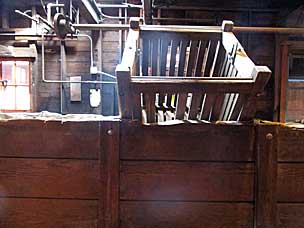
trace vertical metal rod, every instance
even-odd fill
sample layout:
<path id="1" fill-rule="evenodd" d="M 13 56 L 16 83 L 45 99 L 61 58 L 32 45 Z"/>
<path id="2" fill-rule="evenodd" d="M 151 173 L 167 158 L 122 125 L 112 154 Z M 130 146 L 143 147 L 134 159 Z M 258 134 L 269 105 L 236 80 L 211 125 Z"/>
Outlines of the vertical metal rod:
<path id="1" fill-rule="evenodd" d="M 63 81 L 64 74 L 65 74 L 64 70 L 65 66 L 64 68 L 65 60 L 65 52 L 64 41 L 61 41 L 60 44 L 60 63 L 61 61 L 60 68 L 60 80 Z M 63 114 L 63 83 L 60 83 L 60 113 Z"/>
<path id="2" fill-rule="evenodd" d="M 122 36 L 123 36 L 122 30 L 119 30 L 119 63 L 121 62 L 122 56 L 123 47 L 122 46 L 122 38 L 123 40 Z M 119 17 L 122 17 L 122 10 L 123 9 L 119 8 Z M 119 20 L 119 24 L 122 24 L 121 20 L 120 22 Z"/>

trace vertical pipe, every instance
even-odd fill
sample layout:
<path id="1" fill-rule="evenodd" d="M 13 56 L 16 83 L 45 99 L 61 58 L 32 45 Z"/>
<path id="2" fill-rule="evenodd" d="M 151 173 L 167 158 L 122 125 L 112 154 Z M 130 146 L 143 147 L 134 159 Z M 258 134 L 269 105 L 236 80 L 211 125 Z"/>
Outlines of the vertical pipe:
<path id="1" fill-rule="evenodd" d="M 65 68 L 64 64 L 66 64 L 65 59 L 65 52 L 64 41 L 61 41 L 60 44 L 60 62 L 61 60 L 60 69 L 60 79 L 61 81 L 65 80 L 63 78 L 66 72 L 65 73 Z M 64 90 L 63 86 L 63 83 L 60 83 L 60 113 L 63 114 L 63 88 Z"/>
<path id="2" fill-rule="evenodd" d="M 119 63 L 121 62 L 122 56 L 122 49 L 123 51 L 122 43 L 123 37 L 122 37 L 123 35 L 122 30 L 119 30 Z M 122 10 L 123 9 L 119 8 L 119 17 L 122 17 Z M 119 20 L 119 24 L 122 24 L 121 20 L 120 22 Z"/>

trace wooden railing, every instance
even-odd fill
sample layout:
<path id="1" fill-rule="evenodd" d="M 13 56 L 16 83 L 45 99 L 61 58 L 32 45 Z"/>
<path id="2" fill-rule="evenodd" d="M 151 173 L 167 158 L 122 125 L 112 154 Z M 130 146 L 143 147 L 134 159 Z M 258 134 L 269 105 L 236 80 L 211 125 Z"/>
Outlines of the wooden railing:
<path id="1" fill-rule="evenodd" d="M 224 120 L 249 120 L 253 118 L 255 113 L 255 104 L 257 95 L 262 92 L 270 77 L 271 72 L 267 67 L 254 65 L 232 32 L 233 23 L 229 21 L 224 21 L 222 27 L 166 26 L 155 26 L 139 25 L 139 20 L 132 20 L 128 37 L 121 64 L 117 66 L 116 72 L 118 81 L 120 105 L 120 112 L 123 119 L 130 119 L 141 120 L 145 123 L 155 123 L 174 119 L 187 120 L 205 120 L 209 121 Z"/>

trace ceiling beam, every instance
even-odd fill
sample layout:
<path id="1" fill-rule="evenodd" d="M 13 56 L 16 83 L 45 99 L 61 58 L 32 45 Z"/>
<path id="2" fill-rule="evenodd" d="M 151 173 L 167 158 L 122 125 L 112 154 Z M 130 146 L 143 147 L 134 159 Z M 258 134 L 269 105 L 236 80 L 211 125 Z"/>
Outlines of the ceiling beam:
<path id="1" fill-rule="evenodd" d="M 84 16 L 89 23 L 93 23 L 98 24 L 102 22 L 102 16 L 100 11 L 95 0 L 80 0 L 79 2 L 80 14 Z"/>

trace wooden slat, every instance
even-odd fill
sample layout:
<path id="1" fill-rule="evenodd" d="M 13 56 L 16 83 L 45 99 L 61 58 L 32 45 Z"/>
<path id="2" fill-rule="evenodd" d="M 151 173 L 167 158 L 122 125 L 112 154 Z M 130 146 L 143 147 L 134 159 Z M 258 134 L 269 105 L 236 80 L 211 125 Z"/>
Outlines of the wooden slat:
<path id="1" fill-rule="evenodd" d="M 278 227 L 281 228 L 302 228 L 304 223 L 304 204 L 302 203 L 298 204 L 287 203 L 283 203 L 285 204 L 278 204 Z"/>
<path id="2" fill-rule="evenodd" d="M 119 221 L 119 134 L 119 126 L 118 122 L 110 121 L 112 122 L 102 122 L 101 135 L 102 140 L 101 147 L 101 155 L 100 160 L 102 161 L 101 174 L 102 172 L 101 180 L 102 184 L 99 188 L 95 187 L 100 194 L 101 195 L 99 204 L 101 205 L 102 209 L 100 214 L 103 218 L 103 223 L 98 227 L 110 228 L 114 227 L 118 227 Z"/>
<path id="3" fill-rule="evenodd" d="M 150 51 L 150 41 L 147 39 L 141 39 L 142 43 L 142 56 L 143 54 L 142 61 L 142 75 L 147 76 L 148 76 L 149 59 Z"/>
<path id="4" fill-rule="evenodd" d="M 281 202 L 303 202 L 304 200 L 304 163 L 285 163 L 283 164 L 279 164 L 278 167 L 278 193 L 277 200 Z"/>
<path id="5" fill-rule="evenodd" d="M 71 122 L 49 121 L 47 122 L 35 120 L 21 120 L 17 121 L 0 122 L 0 143 L 6 146 L 2 146 L 0 152 L 0 157 L 15 157 L 56 158 L 63 158 L 96 159 L 98 158 L 100 139 L 98 135 L 99 129 L 99 122 Z"/>
<path id="6" fill-rule="evenodd" d="M 219 125 L 207 124 L 199 124 L 168 126 L 142 126 L 138 124 L 124 123 L 121 127 L 121 145 L 120 149 L 121 159 L 126 160 L 149 160 L 200 161 L 254 161 L 253 149 L 254 133 L 252 127 L 248 126 Z M 184 140 L 175 140 L 181 138 Z"/>
<path id="7" fill-rule="evenodd" d="M 179 46 L 180 42 L 178 40 L 174 39 L 173 38 L 171 45 L 172 45 L 171 48 L 170 59 L 170 63 L 169 76 L 175 76 L 175 72 L 176 68 L 175 70 L 176 61 L 177 47 Z"/>
<path id="8" fill-rule="evenodd" d="M 175 39 L 173 39 L 171 43 L 170 63 L 169 70 L 169 76 L 175 76 L 176 70 L 176 61 L 177 49 L 179 45 L 180 47 L 180 41 Z M 174 105 L 170 104 L 172 103 L 173 95 L 171 94 L 167 94 L 166 102 L 166 106 L 168 107 L 172 107 Z M 177 102 L 177 98 L 175 97 L 174 96 L 174 100 L 175 104 Z"/>
<path id="9" fill-rule="evenodd" d="M 216 41 L 209 41 L 208 53 L 208 57 L 207 59 L 205 71 L 204 76 L 208 77 L 212 77 L 213 75 L 213 64 L 215 60 L 216 47 L 217 47 L 218 42 Z"/>
<path id="10" fill-rule="evenodd" d="M 253 207 L 251 204 L 241 203 L 236 203 L 230 204 L 226 203 L 210 203 L 188 202 L 122 202 L 120 211 L 121 227 L 124 228 L 152 228 L 156 227 L 177 228 L 200 228 L 204 227 L 217 228 L 223 227 L 227 228 L 246 227 L 253 227 Z"/>
<path id="11" fill-rule="evenodd" d="M 203 107 L 201 111 L 201 120 L 205 120 L 209 121 L 211 116 L 210 114 L 211 114 L 213 106 L 215 103 L 216 98 L 216 94 L 205 94 L 204 102 L 203 103 Z"/>
<path id="12" fill-rule="evenodd" d="M 276 205 L 277 201 L 277 155 L 276 151 L 277 143 L 276 126 L 267 126 L 259 125 L 257 129 L 257 152 L 256 171 L 257 169 L 256 178 L 256 191 L 255 197 L 256 205 L 255 209 L 256 213 L 255 220 L 255 227 L 266 228 L 270 228 L 277 227 L 277 209 Z"/>
<path id="13" fill-rule="evenodd" d="M 240 77 L 246 77 L 251 76 L 251 73 L 255 65 L 247 55 L 242 46 L 238 41 L 234 34 L 230 32 L 224 32 L 222 33 L 223 37 L 222 42 L 226 52 L 231 52 L 237 45 L 236 56 L 235 54 L 234 64 L 237 69 L 239 73 Z"/>
<path id="14" fill-rule="evenodd" d="M 214 76 L 215 75 L 223 76 L 219 73 L 221 72 L 221 68 L 223 67 L 225 59 L 226 52 L 224 47 L 223 47 L 221 42 L 220 41 L 220 46 L 219 48 L 217 60 L 215 64 L 214 72 Z"/>
<path id="15" fill-rule="evenodd" d="M 195 33 L 193 29 L 191 33 L 191 31 L 186 33 L 184 32 L 179 32 L 178 30 L 174 31 L 156 31 L 158 30 L 152 31 L 145 31 L 142 26 L 140 29 L 141 31 L 141 37 L 146 38 L 153 39 L 157 39 L 161 38 L 161 39 L 165 37 L 171 39 L 183 39 L 202 40 L 220 40 L 222 36 L 222 33 L 220 32 L 212 32 L 206 31 L 196 32 Z"/>
<path id="16" fill-rule="evenodd" d="M 186 109 L 187 95 L 188 97 L 187 93 L 179 93 L 178 96 L 177 101 L 175 118 L 181 120 L 185 119 L 184 118 L 185 113 Z"/>
<path id="17" fill-rule="evenodd" d="M 278 161 L 283 161 L 300 162 L 304 162 L 304 155 L 303 151 L 304 145 L 304 131 L 300 129 L 293 129 L 286 127 L 280 127 L 278 137 L 279 137 L 278 142 Z"/>
<path id="18" fill-rule="evenodd" d="M 178 76 L 184 76 L 184 70 L 186 55 L 186 49 L 188 45 L 189 41 L 187 40 L 182 40 L 180 46 L 179 60 L 178 71 Z"/>
<path id="19" fill-rule="evenodd" d="M 199 107 L 203 98 L 203 93 L 201 92 L 199 93 L 193 93 L 192 95 L 191 104 L 190 108 L 189 115 L 188 119 L 194 120 L 198 118 L 197 117 L 199 111 Z"/>
<path id="20" fill-rule="evenodd" d="M 64 227 L 68 228 L 79 227 L 87 227 L 98 228 L 98 202 L 94 200 L 69 200 L 47 199 L 24 199 L 4 198 L 0 198 L 1 212 L 0 227 L 13 227 L 36 228 L 45 227 L 43 228 Z"/>
<path id="21" fill-rule="evenodd" d="M 250 93 L 253 87 L 253 82 L 250 80 L 217 80 L 213 78 L 211 79 L 206 78 L 202 78 L 202 80 L 195 80 L 191 79 L 187 80 L 181 79 L 183 80 L 171 79 L 170 78 L 163 80 L 135 79 L 132 78 L 132 88 L 134 92 L 138 93 L 142 92 L 159 93 L 177 93 L 175 92 L 184 93 L 200 91 L 203 91 L 207 93 L 243 93 L 247 94 Z"/>
<path id="22" fill-rule="evenodd" d="M 249 95 L 241 94 L 239 94 L 235 105 L 230 117 L 230 119 L 228 115 L 226 119 L 225 117 L 224 120 L 230 120 L 237 121 L 240 116 L 242 110 L 245 103 L 247 102 L 248 98 Z"/>
<path id="23" fill-rule="evenodd" d="M 197 201 L 253 201 L 254 172 L 254 167 L 252 163 L 216 163 L 172 162 L 136 162 L 126 161 L 121 163 L 120 188 L 120 198 L 123 200 L 174 200 Z"/>
<path id="24" fill-rule="evenodd" d="M 198 47 L 198 41 L 196 40 L 192 40 L 191 43 L 189 57 L 188 63 L 187 65 L 186 76 L 193 76 L 193 74 L 195 70 L 196 61 L 197 57 Z"/>
<path id="25" fill-rule="evenodd" d="M 97 199 L 98 197 L 98 187 L 99 169 L 98 161 L 88 160 L 78 161 L 80 160 L 50 159 L 15 159 L 2 158 L 0 161 L 0 169 L 1 197 L 37 197 L 72 198 Z"/>
<path id="26" fill-rule="evenodd" d="M 133 98 L 133 119 L 136 120 L 141 120 L 142 118 L 142 111 L 141 98 L 141 94 L 132 93 L 134 94 L 132 94 Z"/>
<path id="27" fill-rule="evenodd" d="M 221 120 L 220 119 L 220 113 L 223 105 L 224 99 L 224 94 L 217 94 L 215 98 L 215 102 L 213 107 L 211 117 L 211 121 Z"/>
<path id="28" fill-rule="evenodd" d="M 155 93 L 145 93 L 144 100 L 145 98 L 145 110 L 147 114 L 147 122 L 150 123 L 154 123 L 155 121 L 156 110 L 155 105 Z"/>
<path id="29" fill-rule="evenodd" d="M 152 49 L 152 76 L 157 76 L 158 74 L 158 67 L 159 57 L 158 59 L 159 55 L 159 39 L 153 39 L 152 41 L 151 39 Z"/>
<path id="30" fill-rule="evenodd" d="M 207 41 L 203 40 L 201 40 L 199 45 L 198 56 L 196 64 L 195 76 L 200 77 L 202 74 L 202 67 L 204 62 L 205 54 L 206 49 Z M 203 71 L 204 73 L 204 70 Z"/>

